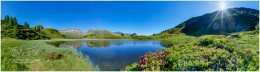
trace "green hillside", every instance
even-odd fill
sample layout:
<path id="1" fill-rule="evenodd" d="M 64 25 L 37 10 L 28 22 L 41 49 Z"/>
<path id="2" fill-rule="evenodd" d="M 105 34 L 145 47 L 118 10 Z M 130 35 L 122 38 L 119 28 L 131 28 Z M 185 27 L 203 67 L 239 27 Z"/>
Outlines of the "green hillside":
<path id="1" fill-rule="evenodd" d="M 140 57 L 138 61 L 130 66 L 126 67 L 126 70 L 133 71 L 255 71 L 259 70 L 259 23 L 258 10 L 251 9 L 245 8 L 233 8 L 225 10 L 229 12 L 229 17 L 233 19 L 231 23 L 226 16 L 222 18 L 218 16 L 213 20 L 212 20 L 218 11 L 200 16 L 198 17 L 194 17 L 182 23 L 174 28 L 169 29 L 162 32 L 153 36 L 165 40 L 160 44 L 168 48 L 163 49 L 154 53 L 150 52 Z M 223 23 L 219 25 L 222 19 Z"/>
<path id="2" fill-rule="evenodd" d="M 234 32 L 246 31 L 250 30 L 254 30 L 259 21 L 259 10 L 252 9 L 246 8 L 231 8 L 221 11 L 216 11 L 211 13 L 205 14 L 201 16 L 191 18 L 178 25 L 174 28 L 173 28 L 163 31 L 160 33 L 158 34 L 170 33 L 168 34 L 180 33 L 184 33 L 187 35 L 197 36 L 206 35 L 213 35 L 226 34 Z M 222 15 L 223 13 L 223 17 Z"/>
<path id="3" fill-rule="evenodd" d="M 50 28 L 47 28 L 42 30 L 48 37 L 53 38 L 64 38 L 64 35 L 60 34 L 58 30 Z"/>

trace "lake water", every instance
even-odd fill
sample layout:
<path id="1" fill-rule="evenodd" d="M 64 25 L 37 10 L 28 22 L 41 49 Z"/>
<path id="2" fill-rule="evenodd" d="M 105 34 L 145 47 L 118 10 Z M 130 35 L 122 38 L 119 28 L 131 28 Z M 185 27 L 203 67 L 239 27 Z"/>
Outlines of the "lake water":
<path id="1" fill-rule="evenodd" d="M 131 65 L 132 63 L 137 62 L 138 58 L 149 52 L 156 52 L 156 50 L 160 50 L 164 48 L 165 47 L 161 46 L 161 41 L 153 40 L 81 40 L 77 41 L 63 41 L 47 42 L 59 48 L 73 48 L 77 49 L 78 52 L 81 53 L 89 59 L 90 59 L 93 64 L 94 65 L 98 68 L 96 69 L 108 71 L 111 70 L 115 71 L 116 70 L 122 70 L 127 66 Z"/>

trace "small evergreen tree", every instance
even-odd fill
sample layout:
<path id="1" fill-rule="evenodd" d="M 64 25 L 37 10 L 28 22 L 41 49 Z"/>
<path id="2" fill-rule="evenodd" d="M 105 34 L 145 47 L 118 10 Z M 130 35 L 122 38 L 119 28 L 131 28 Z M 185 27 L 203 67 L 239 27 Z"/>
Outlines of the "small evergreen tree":
<path id="1" fill-rule="evenodd" d="M 1 28 L 6 29 L 13 29 L 15 25 L 18 25 L 17 21 L 15 17 L 13 18 L 7 15 L 8 16 L 5 16 L 4 20 L 0 22 L 3 22 L 0 24 L 4 27 Z"/>
<path id="2" fill-rule="evenodd" d="M 17 38 L 19 32 L 18 27 L 18 25 L 15 25 L 12 32 L 13 35 L 11 35 L 15 38 Z"/>
<path id="3" fill-rule="evenodd" d="M 18 25 L 16 17 L 14 17 L 11 22 L 13 23 L 11 23 L 12 27 L 13 27 L 17 25 Z"/>
<path id="4" fill-rule="evenodd" d="M 24 27 L 25 25 L 25 29 L 29 29 L 30 28 L 28 22 L 25 22 Z"/>

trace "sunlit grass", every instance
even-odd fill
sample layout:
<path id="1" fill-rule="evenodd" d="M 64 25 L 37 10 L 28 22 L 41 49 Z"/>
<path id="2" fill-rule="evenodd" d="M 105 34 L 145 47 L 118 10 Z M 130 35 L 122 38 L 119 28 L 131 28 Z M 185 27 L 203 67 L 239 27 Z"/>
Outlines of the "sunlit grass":
<path id="1" fill-rule="evenodd" d="M 29 41 L 12 39 L 6 38 L 8 39 L 2 39 L 2 43 L 1 52 L 2 56 L 1 57 L 1 65 L 3 71 L 10 71 L 16 70 L 20 71 L 29 70 L 34 70 L 32 71 L 38 70 L 42 71 L 43 70 L 58 70 L 63 71 L 63 70 L 67 71 L 67 70 L 71 71 L 77 70 L 75 71 L 82 70 L 96 70 L 91 66 L 93 65 L 80 54 L 77 53 L 75 49 L 71 48 L 57 48 L 53 46 L 47 44 L 42 41 Z M 47 59 L 45 55 L 51 53 L 55 53 L 60 54 L 63 56 L 60 58 L 58 58 L 54 60 Z"/>

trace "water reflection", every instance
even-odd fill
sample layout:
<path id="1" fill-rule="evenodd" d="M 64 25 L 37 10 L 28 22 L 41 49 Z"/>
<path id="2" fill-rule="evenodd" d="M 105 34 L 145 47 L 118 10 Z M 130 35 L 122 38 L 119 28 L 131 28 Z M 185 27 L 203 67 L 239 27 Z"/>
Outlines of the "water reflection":
<path id="1" fill-rule="evenodd" d="M 47 42 L 47 43 L 55 46 L 59 48 L 78 48 L 86 44 L 84 42 L 86 41 L 53 41 L 51 42 Z"/>
<path id="2" fill-rule="evenodd" d="M 111 45 L 112 44 L 108 41 L 104 41 L 106 40 L 102 41 L 86 41 L 86 45 L 90 48 L 105 48 Z"/>
<path id="3" fill-rule="evenodd" d="M 82 40 L 78 41 L 62 41 L 48 42 L 48 43 L 60 48 L 76 48 L 79 53 L 81 53 L 89 58 L 94 65 L 98 66 L 99 69 L 107 71 L 108 70 L 121 70 L 125 68 L 125 66 L 126 66 L 130 65 L 138 60 L 138 58 L 148 52 L 154 52 L 157 50 L 163 49 L 163 48 L 160 43 L 162 43 L 160 41 L 152 40 Z"/>
<path id="4" fill-rule="evenodd" d="M 123 45 L 127 46 L 136 45 L 160 45 L 161 43 L 160 41 L 152 40 L 80 40 L 76 41 L 53 41 L 45 42 L 59 48 L 78 48 L 84 45 L 88 46 L 88 48 L 107 48 L 111 46 L 119 46 Z"/>

